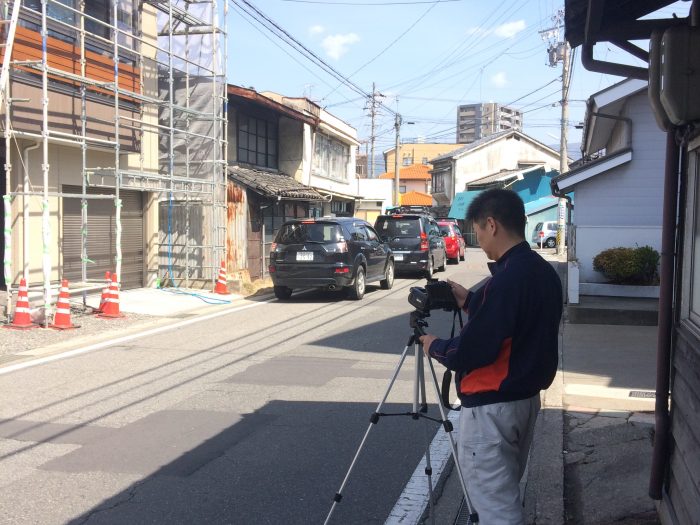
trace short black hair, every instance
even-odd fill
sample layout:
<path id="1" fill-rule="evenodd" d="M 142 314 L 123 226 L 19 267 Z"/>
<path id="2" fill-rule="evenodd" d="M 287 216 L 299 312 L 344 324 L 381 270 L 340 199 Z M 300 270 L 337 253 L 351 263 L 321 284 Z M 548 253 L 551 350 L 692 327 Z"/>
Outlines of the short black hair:
<path id="1" fill-rule="evenodd" d="M 482 192 L 472 201 L 467 211 L 466 220 L 470 222 L 476 222 L 482 227 L 487 217 L 491 217 L 501 224 L 504 228 L 513 234 L 524 237 L 525 233 L 526 216 L 523 202 L 519 195 L 511 190 L 501 189 L 491 189 Z"/>

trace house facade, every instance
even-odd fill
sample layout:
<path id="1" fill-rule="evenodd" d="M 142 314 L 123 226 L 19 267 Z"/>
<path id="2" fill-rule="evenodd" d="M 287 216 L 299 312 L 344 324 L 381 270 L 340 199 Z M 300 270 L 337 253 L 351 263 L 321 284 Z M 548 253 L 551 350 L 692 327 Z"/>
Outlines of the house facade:
<path id="1" fill-rule="evenodd" d="M 417 164 L 399 168 L 399 194 L 404 194 L 410 192 L 417 192 L 427 194 L 431 194 L 431 183 L 432 179 L 429 165 Z M 394 181 L 394 171 L 382 173 L 379 177 L 380 180 L 389 180 Z"/>
<path id="2" fill-rule="evenodd" d="M 695 101 L 698 88 L 696 71 L 700 60 L 700 49 L 696 38 L 700 3 L 696 0 L 687 5 L 689 17 L 665 17 L 657 12 L 672 3 L 666 0 L 654 0 L 630 3 L 617 0 L 603 0 L 594 4 L 585 0 L 566 0 L 566 38 L 573 48 L 580 47 L 584 65 L 587 69 L 648 82 L 649 99 L 664 145 L 663 163 L 656 175 L 662 189 L 661 247 L 655 402 L 655 426 L 648 495 L 656 502 L 660 522 L 666 525 L 696 523 L 700 510 L 700 380 L 700 141 L 697 129 L 700 117 Z M 595 45 L 616 46 L 643 59 L 635 65 L 594 59 L 593 49 Z M 646 155 L 635 146 L 630 161 Z M 649 41 L 648 52 L 639 45 Z M 620 162 L 609 156 L 608 161 Z"/>
<path id="3" fill-rule="evenodd" d="M 430 165 L 429 161 L 433 158 L 453 150 L 459 146 L 454 143 L 435 143 L 413 142 L 403 142 L 399 148 L 399 167 L 407 167 L 416 164 Z M 383 152 L 384 160 L 384 172 L 393 172 L 395 167 L 395 147 L 391 147 Z"/>
<path id="4" fill-rule="evenodd" d="M 548 172 L 559 167 L 559 154 L 544 144 L 516 130 L 510 130 L 494 134 L 482 139 L 439 156 L 430 161 L 432 165 L 432 194 L 437 206 L 451 206 L 456 194 L 468 190 L 469 184 L 485 177 L 499 177 L 501 173 L 515 172 L 534 167 L 542 167 Z"/>
<path id="5" fill-rule="evenodd" d="M 565 194 L 576 193 L 576 205 L 574 245 L 569 247 L 575 255 L 577 272 L 571 273 L 569 277 L 578 275 L 578 287 L 572 295 L 594 295 L 601 293 L 595 283 L 605 283 L 605 277 L 593 268 L 593 258 L 603 250 L 616 247 L 650 246 L 660 252 L 661 246 L 663 180 L 659 175 L 664 170 L 665 148 L 664 134 L 657 126 L 649 101 L 646 81 L 627 79 L 591 96 L 588 101 L 582 145 L 583 160 L 576 163 L 570 171 L 555 178 L 552 183 L 554 192 Z M 569 287 L 575 287 L 576 283 L 570 281 Z"/>
<path id="6" fill-rule="evenodd" d="M 266 277 L 270 244 L 283 222 L 295 218 L 329 216 L 354 216 L 359 199 L 359 181 L 355 172 L 355 157 L 358 144 L 355 130 L 307 99 L 286 97 L 273 93 L 259 93 L 255 90 L 229 85 L 228 171 L 227 268 L 230 275 L 245 280 Z"/>

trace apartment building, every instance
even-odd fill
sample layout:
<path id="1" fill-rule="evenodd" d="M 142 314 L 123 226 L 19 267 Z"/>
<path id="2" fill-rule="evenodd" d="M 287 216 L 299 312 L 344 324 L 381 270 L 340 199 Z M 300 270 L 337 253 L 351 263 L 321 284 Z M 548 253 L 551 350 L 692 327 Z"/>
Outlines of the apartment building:
<path id="1" fill-rule="evenodd" d="M 457 111 L 457 125 L 456 142 L 463 144 L 471 143 L 498 132 L 508 130 L 522 130 L 523 118 L 521 111 L 496 103 L 495 102 L 460 105 Z"/>

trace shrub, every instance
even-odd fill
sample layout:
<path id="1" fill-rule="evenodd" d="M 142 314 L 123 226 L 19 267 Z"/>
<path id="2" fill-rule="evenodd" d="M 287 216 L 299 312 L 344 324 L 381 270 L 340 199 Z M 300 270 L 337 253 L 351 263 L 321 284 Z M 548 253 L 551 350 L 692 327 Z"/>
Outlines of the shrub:
<path id="1" fill-rule="evenodd" d="M 650 285 L 659 283 L 657 270 L 659 259 L 659 253 L 650 246 L 644 246 L 635 248 L 618 247 L 605 250 L 594 257 L 593 262 L 594 269 L 600 272 L 613 283 L 618 284 Z"/>

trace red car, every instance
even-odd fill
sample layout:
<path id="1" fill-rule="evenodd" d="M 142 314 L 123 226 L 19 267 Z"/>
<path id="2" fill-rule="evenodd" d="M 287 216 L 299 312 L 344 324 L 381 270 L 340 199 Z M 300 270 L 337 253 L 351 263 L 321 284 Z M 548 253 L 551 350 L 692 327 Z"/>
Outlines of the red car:
<path id="1" fill-rule="evenodd" d="M 441 221 L 437 222 L 445 242 L 446 255 L 448 259 L 456 264 L 460 261 L 465 261 L 465 242 L 458 226 L 455 222 Z"/>

